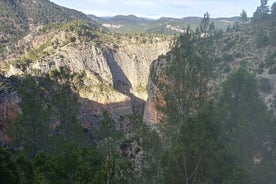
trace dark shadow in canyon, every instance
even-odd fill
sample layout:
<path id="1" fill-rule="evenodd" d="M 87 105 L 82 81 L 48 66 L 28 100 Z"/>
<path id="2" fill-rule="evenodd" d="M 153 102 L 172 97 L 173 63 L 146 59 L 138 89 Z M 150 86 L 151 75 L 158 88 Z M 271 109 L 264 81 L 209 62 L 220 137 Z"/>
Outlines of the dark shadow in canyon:
<path id="1" fill-rule="evenodd" d="M 132 111 L 136 113 L 143 113 L 143 110 L 145 105 L 145 101 L 142 99 L 136 96 L 132 93 L 131 94 L 130 90 L 132 87 L 132 85 L 128 78 L 125 74 L 121 67 L 119 66 L 115 60 L 111 50 L 108 50 L 104 52 L 104 56 L 106 59 L 111 72 L 113 81 L 113 85 L 114 89 L 130 97 L 131 99 L 132 107 Z"/>
<path id="2" fill-rule="evenodd" d="M 113 55 L 111 50 L 108 50 L 103 53 L 105 58 L 106 58 L 108 66 L 109 66 L 112 75 L 113 85 L 114 89 L 120 92 L 129 96 L 130 92 L 131 87 L 132 89 L 132 85 L 131 83 L 127 77 L 124 73 L 122 69 L 116 62 Z"/>
<path id="3" fill-rule="evenodd" d="M 78 99 L 79 105 L 77 111 L 72 111 L 75 115 L 78 121 L 83 128 L 83 130 L 89 133 L 93 142 L 97 139 L 95 132 L 97 132 L 99 128 L 102 117 L 103 112 L 107 111 L 112 119 L 116 120 L 119 127 L 116 127 L 120 130 L 126 129 L 130 124 L 130 122 L 123 118 L 134 113 L 141 112 L 142 114 L 144 108 L 145 102 L 141 99 L 137 97 L 132 94 L 127 94 L 130 96 L 130 100 L 114 103 L 101 104 L 97 102 L 88 99 L 82 98 L 76 93 L 69 88 L 68 87 L 64 98 L 63 96 L 58 96 L 61 100 L 65 100 L 66 107 L 61 104 L 56 108 L 54 103 L 59 103 L 57 98 L 55 101 L 53 98 L 55 98 L 54 93 L 56 92 L 60 95 L 64 94 L 58 90 L 63 88 L 65 84 L 61 84 L 54 80 L 53 80 L 48 77 L 40 77 L 28 76 L 29 80 L 37 81 L 36 87 L 30 84 L 33 89 L 31 89 L 31 93 L 36 92 L 40 93 L 42 101 L 38 103 L 46 103 L 51 106 L 53 105 L 54 111 L 59 111 L 65 116 L 66 112 L 70 113 L 71 108 L 75 109 L 72 105 L 70 99 L 65 96 L 70 97 L 74 96 Z M 14 76 L 7 78 L 0 75 L 0 82 L 3 84 L 0 88 L 0 117 L 1 122 L 0 123 L 1 127 L 0 128 L 1 142 L 5 143 L 4 142 L 2 133 L 5 128 L 10 122 L 15 121 L 16 117 L 20 116 L 21 106 L 23 101 L 27 100 L 29 104 L 36 103 L 36 99 L 32 99 L 32 95 L 27 99 L 21 98 L 20 93 L 18 93 L 20 84 L 26 77 L 18 77 Z M 48 123 L 50 126 L 56 123 L 53 122 L 61 118 L 66 119 L 66 117 L 55 117 L 52 119 L 50 118 Z M 12 95 L 17 95 L 20 100 L 13 98 L 7 98 L 7 96 Z M 16 112 L 14 109 L 10 108 L 10 104 L 20 109 Z M 30 87 L 27 86 L 23 86 L 23 90 L 26 90 L 26 94 Z M 32 114 L 35 116 L 40 114 Z M 22 89 L 19 90 L 22 92 Z M 43 89 L 43 91 L 39 90 Z M 56 102 L 52 102 L 52 100 Z M 21 113 L 25 113 L 24 111 Z"/>

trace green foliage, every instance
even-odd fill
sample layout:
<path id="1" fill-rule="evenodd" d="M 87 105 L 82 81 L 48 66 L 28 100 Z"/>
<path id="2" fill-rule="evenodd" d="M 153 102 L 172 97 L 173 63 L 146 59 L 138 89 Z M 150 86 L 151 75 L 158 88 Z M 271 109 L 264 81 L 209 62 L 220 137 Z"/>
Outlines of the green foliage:
<path id="1" fill-rule="evenodd" d="M 266 149 L 264 143 L 272 145 L 274 141 L 273 139 L 275 126 L 271 121 L 271 116 L 268 112 L 266 106 L 260 97 L 257 88 L 257 82 L 254 76 L 241 68 L 230 74 L 227 79 L 223 84 L 223 88 L 217 99 L 214 99 L 215 103 L 209 102 L 205 102 L 198 111 L 185 117 L 183 123 L 179 126 L 179 130 L 171 140 L 170 144 L 164 157 L 164 183 L 259 183 L 263 181 L 269 183 L 273 183 L 275 176 L 273 161 L 275 157 L 271 157 L 273 150 Z M 261 163 L 257 163 L 251 158 L 260 156 L 262 159 Z"/>
<path id="2" fill-rule="evenodd" d="M 142 114 L 132 114 L 128 116 L 131 125 L 132 125 L 128 132 L 132 133 L 132 138 L 130 143 L 135 143 L 138 147 L 135 148 L 135 154 L 143 156 L 141 158 L 136 160 L 138 164 L 138 168 L 135 169 L 134 183 L 161 183 L 163 178 L 162 157 L 166 146 L 162 142 L 162 140 L 158 131 L 154 129 L 152 129 L 147 125 L 143 122 L 143 118 Z"/>
<path id="3" fill-rule="evenodd" d="M 202 19 L 195 17 L 187 17 L 179 19 L 180 18 L 162 18 L 155 20 L 146 20 L 142 18 L 135 17 L 129 16 L 116 16 L 105 19 L 107 18 L 99 17 L 98 16 L 97 21 L 102 24 L 124 25 L 118 28 L 111 27 L 109 28 L 112 32 L 121 33 L 133 33 L 137 32 L 142 33 L 151 33 L 169 35 L 179 35 L 183 33 L 187 27 L 190 27 L 194 32 L 199 25 Z M 225 18 L 223 22 L 221 19 L 211 19 L 214 23 L 215 27 L 222 30 L 226 30 L 227 26 L 231 24 L 234 21 L 239 19 L 236 17 L 234 18 Z M 94 19 L 93 15 L 91 19 Z"/>
<path id="4" fill-rule="evenodd" d="M 240 20 L 242 23 L 246 23 L 248 20 L 247 14 L 245 10 L 242 10 L 241 15 L 240 13 L 241 18 L 240 16 Z"/>
<path id="5" fill-rule="evenodd" d="M 262 74 L 264 71 L 264 65 L 259 65 L 259 68 L 258 66 L 257 72 L 258 74 Z"/>
<path id="6" fill-rule="evenodd" d="M 96 150 L 91 148 L 87 148 L 79 149 L 77 145 L 68 142 L 63 144 L 60 148 L 60 152 L 55 155 L 52 161 L 54 166 L 54 173 L 56 178 L 58 178 L 53 181 L 60 183 L 103 183 L 106 181 L 107 173 L 104 166 L 104 159 L 101 153 Z"/>
<path id="7" fill-rule="evenodd" d="M 214 30 L 209 21 L 209 14 L 207 13 L 204 18 L 199 29 L 195 32 L 193 32 L 189 29 L 187 29 L 185 34 L 181 35 L 176 41 L 175 46 L 166 58 L 169 59 L 166 76 L 171 83 L 164 83 L 159 86 L 160 88 L 167 92 L 164 94 L 166 103 L 166 107 L 163 109 L 168 116 L 168 122 L 175 125 L 176 131 L 178 126 L 182 124 L 187 115 L 197 110 L 207 94 L 209 89 L 208 90 L 207 84 L 212 77 L 212 67 L 215 57 L 212 56 Z M 169 133 L 172 130 L 168 130 Z"/>
<path id="8" fill-rule="evenodd" d="M 18 6 L 17 5 L 17 1 L 2 0 L 4 1 L 0 1 L 0 18 L 1 16 L 0 24 L 1 34 L 3 34 L 0 39 L 0 48 L 4 48 L 9 42 L 12 42 L 17 40 L 21 37 L 26 34 L 26 30 L 28 29 L 28 25 L 23 22 L 26 20 L 26 16 L 22 7 Z"/>
<path id="9" fill-rule="evenodd" d="M 268 73 L 271 74 L 276 74 L 276 66 L 273 66 L 269 68 Z"/>
<path id="10" fill-rule="evenodd" d="M 10 1 L 8 0 L 0 1 L 0 17 L 2 17 L 0 21 L 0 27 L 2 35 L 0 39 L 0 50 L 4 48 L 5 46 L 10 45 L 16 42 L 29 32 L 29 22 L 35 25 L 48 24 L 59 24 L 73 21 L 74 20 L 80 20 L 87 23 L 90 28 L 94 29 L 98 27 L 96 23 L 89 18 L 84 14 L 75 10 L 74 10 L 59 6 L 47 0 L 42 1 L 38 1 L 35 3 L 31 0 L 24 0 L 24 2 L 20 0 L 14 0 Z"/>
<path id="11" fill-rule="evenodd" d="M 262 29 L 261 30 L 260 29 L 256 35 L 256 42 L 255 40 L 257 47 L 260 47 L 258 48 L 265 46 L 269 44 L 269 39 L 266 32 Z"/>
<path id="12" fill-rule="evenodd" d="M 270 92 L 272 88 L 270 81 L 268 78 L 260 78 L 258 81 L 258 88 L 263 92 Z"/>
<path id="13" fill-rule="evenodd" d="M 276 65 L 276 52 L 272 53 L 267 53 L 267 55 L 265 59 L 265 64 L 266 68 L 273 66 L 275 63 Z"/>
<path id="14" fill-rule="evenodd" d="M 20 145 L 24 147 L 24 151 L 28 156 L 32 158 L 39 152 L 43 151 L 55 154 L 60 144 L 66 141 L 78 143 L 78 145 L 84 145 L 88 144 L 88 135 L 84 133 L 76 118 L 79 109 L 78 96 L 74 91 L 74 87 L 72 81 L 75 75 L 70 73 L 67 68 L 60 68 L 60 71 L 53 71 L 51 76 L 47 74 L 45 78 L 29 76 L 26 76 L 19 81 L 17 86 L 16 86 L 18 93 L 22 99 L 22 103 L 20 105 L 23 113 L 17 118 L 16 122 L 10 124 L 10 126 L 7 131 L 14 139 L 11 144 L 16 145 Z"/>
<path id="15" fill-rule="evenodd" d="M 271 14 L 272 18 L 275 18 L 276 16 L 276 2 L 274 2 L 271 7 Z"/>
<path id="16" fill-rule="evenodd" d="M 234 57 L 234 56 L 225 52 L 224 54 L 223 52 L 222 58 L 224 61 L 229 62 L 233 62 L 235 58 Z"/>
<path id="17" fill-rule="evenodd" d="M 233 48 L 235 44 L 236 44 L 234 40 L 226 40 L 226 42 L 224 46 L 223 51 L 228 51 Z"/>
<path id="18" fill-rule="evenodd" d="M 223 73 L 229 73 L 231 70 L 230 66 L 228 65 L 224 68 Z"/>
<path id="19" fill-rule="evenodd" d="M 22 109 L 22 113 L 20 117 L 16 121 L 9 129 L 11 136 L 16 136 L 14 142 L 21 141 L 24 146 L 28 156 L 32 157 L 41 150 L 46 147 L 46 143 L 48 138 L 49 130 L 49 120 L 50 120 L 48 104 L 47 103 L 47 99 L 45 99 L 46 93 L 45 89 L 39 85 L 39 81 L 34 78 L 28 75 L 24 80 L 20 81 L 18 88 L 18 91 L 22 99 L 21 107 Z"/>
<path id="20" fill-rule="evenodd" d="M 166 124 L 162 130 L 164 130 L 167 147 L 164 157 L 164 162 L 162 166 L 164 175 L 164 183 L 246 183 L 250 183 L 247 171 L 239 165 L 239 161 L 231 147 L 225 139 L 225 132 L 221 128 L 222 126 L 216 106 L 211 102 L 207 101 L 209 93 L 208 83 L 213 76 L 211 71 L 214 58 L 212 54 L 213 43 L 212 30 L 208 25 L 208 14 L 206 14 L 201 26 L 195 34 L 187 30 L 187 33 L 179 37 L 175 47 L 172 52 L 167 70 L 167 80 L 169 84 L 160 85 L 162 90 L 166 91 L 165 96 L 166 107 L 163 110 L 166 116 Z"/>
<path id="21" fill-rule="evenodd" d="M 17 167 L 18 167 L 19 174 L 21 179 L 21 183 L 24 184 L 29 184 L 34 183 L 34 177 L 35 179 L 34 173 L 34 169 L 33 164 L 26 156 L 22 154 L 18 154 L 15 159 Z"/>
<path id="22" fill-rule="evenodd" d="M 275 29 L 271 31 L 270 30 L 269 37 L 269 42 L 272 46 L 276 46 L 276 29 Z"/>
<path id="23" fill-rule="evenodd" d="M 16 184 L 20 182 L 20 174 L 19 174 L 17 166 L 15 161 L 11 154 L 8 152 L 1 146 L 0 149 L 0 181 L 1 183 L 10 184 Z"/>
<path id="24" fill-rule="evenodd" d="M 57 180 L 58 178 L 56 177 L 55 166 L 53 160 L 53 158 L 47 156 L 46 153 L 42 152 L 41 152 L 37 154 L 36 155 L 32 160 L 34 166 L 35 172 L 35 183 L 44 184 L 48 183 L 52 183 L 56 181 L 56 183 L 58 183 Z"/>
<path id="25" fill-rule="evenodd" d="M 109 183 L 126 183 L 130 182 L 131 178 L 131 171 L 130 166 L 131 168 L 131 163 L 128 157 L 123 157 L 123 156 L 119 151 L 120 144 L 123 142 L 123 138 L 121 134 L 115 127 L 115 123 L 110 117 L 107 112 L 108 111 L 104 111 L 100 129 L 98 133 L 98 137 L 100 141 L 99 149 L 102 151 L 104 158 L 105 156 L 105 161 L 104 165 L 106 173 L 106 182 Z"/>
<path id="26" fill-rule="evenodd" d="M 21 153 L 14 156 L 0 147 L 0 152 L 1 160 L 0 164 L 1 183 L 10 184 L 15 183 L 30 184 L 35 183 L 37 184 L 54 183 L 60 184 L 65 183 L 106 183 L 107 173 L 105 166 L 105 160 L 101 152 L 96 149 L 92 148 L 78 148 L 78 146 L 74 144 L 68 142 L 63 144 L 58 153 L 53 156 L 49 156 L 43 152 L 36 155 L 33 159 L 29 159 Z"/>
<path id="27" fill-rule="evenodd" d="M 212 81 L 212 61 L 216 60 L 212 56 L 213 40 L 212 33 L 205 37 L 201 34 L 202 37 L 197 37 L 197 34 L 206 30 L 208 26 L 204 26 L 208 20 L 204 20 L 201 27 L 194 33 L 187 29 L 186 34 L 180 36 L 172 50 L 165 58 L 167 60 L 166 73 L 161 71 L 159 76 L 154 72 L 156 68 L 151 67 L 151 76 L 164 97 L 165 103 L 165 107 L 160 108 L 165 115 L 165 124 L 162 124 L 161 135 L 165 146 L 161 150 L 167 153 L 163 157 L 161 167 L 155 166 L 157 168 L 161 168 L 161 179 L 166 183 L 260 183 L 263 181 L 270 183 L 274 180 L 274 160 L 271 155 L 273 154 L 274 134 L 275 125 L 271 121 L 272 117 L 258 92 L 257 85 L 262 92 L 269 92 L 272 88 L 269 80 L 261 79 L 257 82 L 254 75 L 248 73 L 245 69 L 241 68 L 234 72 L 230 73 L 227 79 L 223 84 L 220 93 L 209 98 L 208 82 Z M 256 42 L 259 47 L 270 45 L 269 37 L 273 29 L 270 30 L 259 27 L 256 36 Z M 221 57 L 226 61 L 233 61 L 237 58 L 242 58 L 243 53 L 236 52 L 234 56 L 226 53 Z M 228 50 L 233 50 L 236 43 L 246 41 L 237 38 L 227 40 L 228 44 Z M 273 57 L 269 56 L 260 68 L 262 73 L 264 66 L 274 67 L 274 62 Z M 159 154 L 151 160 L 160 160 Z M 242 31 L 246 25 L 241 25 L 238 29 Z M 231 67 L 227 66 L 224 72 L 229 72 Z M 262 158 L 261 162 L 257 164 L 258 158 Z M 209 18 L 207 14 L 204 18 Z M 159 67 L 157 63 L 153 65 Z M 271 147 L 267 148 L 268 143 Z"/>
<path id="28" fill-rule="evenodd" d="M 238 160 L 233 154 L 231 149 L 225 141 L 224 136 L 215 108 L 212 103 L 207 103 L 200 111 L 188 117 L 184 122 L 180 128 L 180 132 L 174 137 L 172 145 L 168 148 L 167 155 L 164 160 L 166 168 L 165 171 L 165 178 L 164 183 L 226 183 L 230 182 L 235 183 L 249 183 L 246 178 L 248 177 L 246 171 L 239 168 Z"/>
<path id="29" fill-rule="evenodd" d="M 233 153 L 239 158 L 240 166 L 249 172 L 252 181 L 257 181 L 262 167 L 273 162 L 269 156 L 271 151 L 263 148 L 263 143 L 272 141 L 271 137 L 273 133 L 270 128 L 276 126 L 271 123 L 271 115 L 269 114 L 266 106 L 262 100 L 257 90 L 257 82 L 254 75 L 250 74 L 244 69 L 240 68 L 228 76 L 227 80 L 223 83 L 223 88 L 217 102 L 218 112 L 223 130 L 225 133 L 225 138 L 232 149 Z M 253 162 L 252 157 L 256 156 L 260 155 L 264 158 L 261 163 L 257 164 Z M 272 170 L 270 166 L 270 173 Z M 270 177 L 274 177 L 271 174 Z"/>
<path id="30" fill-rule="evenodd" d="M 53 36 L 54 35 L 50 36 L 48 40 L 41 45 L 41 46 L 36 49 L 30 51 L 27 56 L 22 57 L 21 59 L 16 59 L 18 60 L 13 61 L 13 64 L 18 68 L 24 72 L 26 72 L 28 67 L 31 65 L 29 64 L 31 64 L 47 54 L 48 53 L 44 51 L 51 43 L 51 38 L 52 40 Z"/>
<path id="31" fill-rule="evenodd" d="M 256 11 L 253 14 L 253 18 L 251 19 L 255 22 L 260 21 L 262 21 L 268 18 L 269 10 L 269 6 L 268 8 L 267 1 L 269 0 L 261 0 L 261 5 L 257 7 Z"/>
<path id="32" fill-rule="evenodd" d="M 12 138 L 12 142 L 10 144 L 12 147 L 21 146 L 23 155 L 16 156 L 15 169 L 20 172 L 15 176 L 9 175 L 8 167 L 5 165 L 7 177 L 16 177 L 23 183 L 108 183 L 128 183 L 134 181 L 132 164 L 129 156 L 121 153 L 120 146 L 125 140 L 121 133 L 115 127 L 115 123 L 106 112 L 104 113 L 102 123 L 97 136 L 97 146 L 91 148 L 89 134 L 83 131 L 76 118 L 79 109 L 78 96 L 74 91 L 75 85 L 75 81 L 82 78 L 82 74 L 76 75 L 70 72 L 68 68 L 64 67 L 57 70 L 52 71 L 44 77 L 35 77 L 28 75 L 17 80 L 16 90 L 22 99 L 21 107 L 23 112 L 14 123 L 11 123 L 12 126 L 8 127 L 8 132 Z"/>

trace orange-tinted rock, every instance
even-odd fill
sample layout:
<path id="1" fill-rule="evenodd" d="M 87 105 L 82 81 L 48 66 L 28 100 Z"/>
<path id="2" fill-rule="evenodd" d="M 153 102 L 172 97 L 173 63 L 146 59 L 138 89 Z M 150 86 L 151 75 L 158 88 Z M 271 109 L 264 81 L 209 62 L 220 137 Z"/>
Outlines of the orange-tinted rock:
<path id="1" fill-rule="evenodd" d="M 21 112 L 21 109 L 18 104 L 20 103 L 21 99 L 16 94 L 10 93 L 5 93 L 0 95 L 0 127 L 1 129 L 5 127 L 7 122 L 12 121 L 14 121 Z"/>
<path id="2" fill-rule="evenodd" d="M 7 126 L 7 123 L 14 121 L 15 121 L 19 114 L 21 114 L 21 109 L 19 106 L 19 104 L 21 101 L 20 97 L 19 97 L 14 93 L 3 92 L 0 96 L 0 127 L 1 135 L 0 137 L 1 141 L 7 142 L 9 138 L 6 136 L 2 134 L 3 128 L 4 130 Z"/>
<path id="3" fill-rule="evenodd" d="M 164 115 L 161 111 L 160 108 L 164 107 L 165 105 L 164 95 L 163 95 L 161 89 L 160 91 L 159 86 L 158 84 L 162 83 L 166 83 L 167 79 L 164 73 L 166 65 L 166 60 L 164 59 L 160 59 L 162 60 L 157 60 L 153 62 L 152 66 L 152 71 L 154 71 L 149 79 L 148 84 L 148 100 L 147 100 L 143 118 L 146 123 L 153 124 L 160 123 L 163 119 L 164 121 Z"/>

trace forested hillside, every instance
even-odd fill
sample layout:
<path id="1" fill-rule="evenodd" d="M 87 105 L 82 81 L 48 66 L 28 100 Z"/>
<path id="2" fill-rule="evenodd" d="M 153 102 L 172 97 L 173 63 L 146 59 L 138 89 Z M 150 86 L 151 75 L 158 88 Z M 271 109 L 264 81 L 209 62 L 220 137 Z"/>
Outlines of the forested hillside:
<path id="1" fill-rule="evenodd" d="M 188 26 L 193 29 L 196 29 L 199 25 L 202 18 L 200 17 L 188 17 L 180 18 L 162 17 L 158 19 L 149 19 L 137 17 L 133 15 L 119 15 L 112 17 L 97 17 L 93 15 L 88 15 L 91 19 L 101 24 L 108 29 L 114 32 L 123 33 L 130 33 L 139 32 L 146 33 L 165 34 L 170 35 L 183 33 Z M 213 18 L 211 19 L 217 29 L 222 30 L 226 30 L 231 27 L 240 22 L 239 17 L 233 17 L 231 18 Z"/>
<path id="2" fill-rule="evenodd" d="M 250 20 L 242 10 L 239 23 L 224 31 L 216 29 L 207 12 L 196 29 L 187 27 L 183 33 L 177 36 L 141 33 L 116 33 L 110 32 L 97 25 L 82 13 L 64 8 L 45 0 L 7 1 L 0 1 L 0 14 L 5 23 L 1 24 L 1 31 L 0 90 L 0 183 L 140 183 L 231 184 L 249 184 L 276 183 L 276 117 L 276 79 L 275 75 L 276 59 L 275 31 L 276 27 L 276 2 L 269 8 L 266 1 L 262 1 Z"/>
<path id="3" fill-rule="evenodd" d="M 164 145 L 158 152 L 166 152 L 156 157 L 165 174 L 156 181 L 168 183 L 274 183 L 276 174 L 275 161 L 275 110 L 273 105 L 274 83 L 274 74 L 271 70 L 274 66 L 276 48 L 274 39 L 275 23 L 275 8 L 270 15 L 267 6 L 263 1 L 256 11 L 250 23 L 242 24 L 220 35 L 214 32 L 208 18 L 208 13 L 196 32 L 189 30 L 178 38 L 173 49 L 165 56 L 160 58 L 152 64 L 149 88 L 149 99 L 147 103 L 144 119 L 161 132 Z M 155 170 L 157 176 L 159 171 Z"/>
<path id="4" fill-rule="evenodd" d="M 37 28 L 39 25 L 54 24 L 59 24 L 69 22 L 75 20 L 80 20 L 88 23 L 92 27 L 98 25 L 90 19 L 84 14 L 80 12 L 63 7 L 61 7 L 47 0 L 42 1 L 40 0 L 23 0 L 25 1 L 17 0 L 2 0 L 0 3 L 0 27 L 1 31 L 0 36 L 0 44 L 1 42 L 0 52 L 3 52 L 4 47 L 16 42 L 21 39 L 32 30 Z"/>

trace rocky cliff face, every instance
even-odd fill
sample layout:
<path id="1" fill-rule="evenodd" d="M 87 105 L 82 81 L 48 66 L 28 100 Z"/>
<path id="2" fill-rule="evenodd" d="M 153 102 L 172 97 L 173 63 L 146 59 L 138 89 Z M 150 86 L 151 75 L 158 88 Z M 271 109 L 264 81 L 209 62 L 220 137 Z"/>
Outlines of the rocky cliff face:
<path id="1" fill-rule="evenodd" d="M 0 75 L 0 141 L 1 143 L 5 143 L 7 137 L 4 137 L 3 133 L 2 135 L 2 131 L 6 128 L 8 123 L 13 121 L 16 120 L 16 119 L 21 112 L 21 107 L 20 109 L 19 105 L 21 101 L 21 98 L 16 94 L 12 88 L 13 84 L 14 85 L 11 80 L 6 79 L 5 77 Z"/>
<path id="2" fill-rule="evenodd" d="M 5 60 L 6 69 L 4 72 L 7 76 L 27 74 L 36 75 L 44 75 L 60 67 L 67 67 L 73 72 L 83 75 L 81 85 L 79 85 L 77 90 L 79 94 L 81 106 L 79 116 L 81 123 L 85 125 L 97 120 L 101 115 L 104 110 L 108 110 L 112 117 L 116 119 L 122 115 L 130 114 L 136 111 L 142 112 L 146 101 L 148 97 L 147 87 L 150 70 L 149 69 L 153 60 L 157 59 L 159 55 L 165 54 L 169 51 L 170 45 L 170 39 L 166 39 L 158 37 L 151 38 L 152 43 L 146 42 L 142 43 L 138 41 L 123 36 L 119 39 L 99 45 L 93 40 L 84 40 L 73 32 L 64 31 L 54 32 L 50 32 L 34 37 L 35 39 L 27 41 L 36 44 L 31 46 L 40 50 L 40 56 L 25 67 L 18 66 L 17 62 Z M 108 35 L 108 39 L 113 40 L 112 35 Z M 48 44 L 45 46 L 46 41 Z"/>
<path id="3" fill-rule="evenodd" d="M 99 118 L 104 110 L 108 110 L 114 118 L 135 112 L 143 112 L 148 95 L 147 88 L 151 62 L 158 58 L 158 56 L 166 54 L 170 48 L 171 38 L 162 36 L 142 34 L 116 34 L 110 33 L 80 12 L 60 7 L 48 1 L 42 1 L 38 0 L 34 2 L 30 0 L 22 2 L 17 1 L 4 1 L 0 3 L 1 12 L 6 15 L 3 20 L 7 20 L 12 23 L 7 26 L 3 23 L 5 29 L 4 36 L 0 35 L 1 38 L 8 38 L 10 33 L 9 29 L 17 26 L 12 25 L 19 24 L 16 30 L 20 33 L 11 36 L 5 43 L 0 38 L 0 73 L 7 77 L 14 76 L 21 76 L 27 74 L 35 76 L 44 76 L 52 72 L 60 67 L 69 67 L 70 71 L 78 74 L 83 77 L 75 79 L 78 84 L 77 89 L 81 105 L 79 118 L 84 126 L 88 122 L 95 121 Z M 10 107 L 7 103 L 7 99 L 11 99 L 14 97 L 1 95 L 1 102 L 6 105 L 4 109 Z M 14 98 L 12 104 L 18 104 Z M 8 115 L 13 119 L 14 115 Z"/>
<path id="4" fill-rule="evenodd" d="M 154 61 L 151 66 L 151 73 L 148 82 L 148 97 L 144 111 L 143 120 L 147 123 L 152 125 L 155 124 L 159 123 L 163 120 L 164 116 L 162 112 L 158 109 L 158 107 L 162 107 L 165 103 L 165 102 L 163 98 L 162 91 L 159 87 L 159 83 L 164 82 L 165 82 L 165 71 L 167 62 L 166 59 L 160 59 Z"/>

